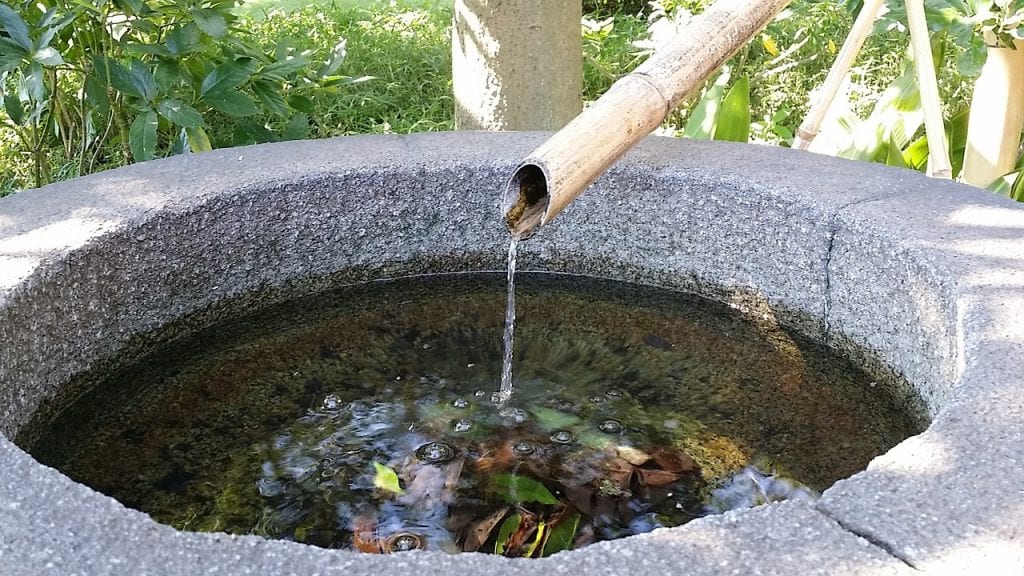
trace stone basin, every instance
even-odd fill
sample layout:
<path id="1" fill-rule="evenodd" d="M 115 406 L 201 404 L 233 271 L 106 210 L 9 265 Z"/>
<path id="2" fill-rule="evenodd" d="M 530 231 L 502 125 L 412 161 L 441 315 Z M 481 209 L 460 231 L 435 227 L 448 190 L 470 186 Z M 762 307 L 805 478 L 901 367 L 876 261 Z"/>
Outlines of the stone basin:
<path id="1" fill-rule="evenodd" d="M 930 422 L 926 430 L 872 461 L 867 470 L 835 484 L 815 503 L 789 502 L 733 512 L 537 560 L 421 552 L 373 556 L 245 536 L 178 532 L 40 464 L 11 442 L 37 412 L 54 409 L 77 392 L 65 386 L 75 374 L 121 359 L 137 358 L 153 347 L 153 335 L 174 338 L 243 311 L 344 284 L 423 273 L 504 269 L 508 239 L 497 208 L 500 189 L 518 161 L 546 138 L 546 134 L 469 132 L 408 136 L 365 136 L 230 149 L 145 163 L 14 195 L 0 200 L 0 575 L 195 574 L 551 575 L 563 574 L 1024 574 L 1024 207 L 986 192 L 906 171 L 777 148 L 660 138 L 646 139 L 555 221 L 520 247 L 520 269 L 593 275 L 684 290 L 730 303 L 750 314 L 798 330 L 909 382 Z"/>

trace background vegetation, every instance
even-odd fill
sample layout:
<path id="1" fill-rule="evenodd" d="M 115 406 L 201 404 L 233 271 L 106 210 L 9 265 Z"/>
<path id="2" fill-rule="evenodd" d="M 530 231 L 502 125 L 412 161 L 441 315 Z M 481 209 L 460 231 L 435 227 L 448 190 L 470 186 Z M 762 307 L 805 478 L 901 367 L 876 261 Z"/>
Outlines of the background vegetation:
<path id="1" fill-rule="evenodd" d="M 237 6 L 235 0 L 42 0 L 0 6 L 0 83 L 4 104 L 0 117 L 0 194 L 150 158 L 226 146 L 300 138 L 319 138 L 347 134 L 449 130 L 453 128 L 449 33 L 453 0 L 251 0 Z M 789 144 L 806 111 L 809 95 L 822 82 L 859 9 L 859 0 L 797 0 L 663 126 L 665 134 Z M 840 143 L 832 153 L 921 169 L 925 158 L 917 89 L 907 54 L 908 41 L 899 2 L 893 1 L 864 47 L 836 115 L 822 133 Z M 634 68 L 692 14 L 701 11 L 711 0 L 586 0 L 582 32 L 585 49 L 585 100 L 595 100 L 615 79 Z M 973 82 L 985 57 L 978 6 L 992 2 L 927 0 L 951 147 L 960 154 Z M 997 0 L 1012 14 L 1018 1 Z"/>

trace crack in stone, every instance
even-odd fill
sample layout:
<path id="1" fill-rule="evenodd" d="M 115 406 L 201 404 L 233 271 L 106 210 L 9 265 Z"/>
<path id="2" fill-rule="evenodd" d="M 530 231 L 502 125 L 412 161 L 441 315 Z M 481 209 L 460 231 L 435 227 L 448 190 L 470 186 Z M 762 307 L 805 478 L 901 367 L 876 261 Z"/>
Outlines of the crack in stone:
<path id="1" fill-rule="evenodd" d="M 843 530 L 866 541 L 873 546 L 879 549 L 889 556 L 899 561 L 911 569 L 921 573 L 922 569 L 915 565 L 911 560 L 901 553 L 891 544 L 867 533 L 853 528 L 832 514 L 826 509 L 821 508 L 819 504 L 815 504 L 812 509 L 834 522 Z"/>
<path id="2" fill-rule="evenodd" d="M 824 327 L 824 334 L 827 339 L 831 331 L 830 317 L 832 306 L 832 296 L 831 283 L 832 277 L 831 268 L 835 239 L 838 231 L 837 226 L 838 212 L 833 216 L 829 229 L 829 237 L 825 259 L 824 268 L 824 287 L 823 310 L 822 315 Z"/>
<path id="3" fill-rule="evenodd" d="M 832 328 L 830 319 L 832 310 L 832 273 L 831 268 L 834 251 L 834 244 L 839 231 L 839 217 L 849 209 L 855 206 L 889 199 L 893 197 L 891 193 L 887 192 L 856 200 L 839 206 L 831 215 L 828 231 L 829 235 L 824 264 L 824 292 L 822 318 L 825 338 L 829 336 Z"/>

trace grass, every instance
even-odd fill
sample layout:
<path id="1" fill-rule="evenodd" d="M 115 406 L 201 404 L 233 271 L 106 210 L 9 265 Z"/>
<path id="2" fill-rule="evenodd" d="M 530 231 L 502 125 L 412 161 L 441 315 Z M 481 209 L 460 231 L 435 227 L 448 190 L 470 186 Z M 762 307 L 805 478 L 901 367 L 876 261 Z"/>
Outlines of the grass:
<path id="1" fill-rule="evenodd" d="M 336 0 L 315 5 L 304 5 L 293 10 L 277 9 L 269 11 L 253 6 L 264 2 L 257 0 L 247 5 L 247 10 L 260 10 L 261 16 L 253 22 L 251 28 L 260 43 L 269 49 L 282 41 L 314 50 L 314 57 L 325 58 L 328 51 L 341 40 L 346 41 L 347 53 L 339 74 L 366 80 L 342 86 L 334 94 L 325 94 L 315 100 L 313 137 L 325 137 L 362 133 L 410 132 L 453 129 L 449 27 L 452 16 L 451 2 L 432 2 L 425 0 L 378 1 Z"/>

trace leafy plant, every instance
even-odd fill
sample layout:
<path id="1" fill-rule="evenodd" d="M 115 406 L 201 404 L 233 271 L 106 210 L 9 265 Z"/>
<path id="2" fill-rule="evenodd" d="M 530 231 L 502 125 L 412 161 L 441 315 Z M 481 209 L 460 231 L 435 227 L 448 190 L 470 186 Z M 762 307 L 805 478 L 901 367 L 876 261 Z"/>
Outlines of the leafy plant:
<path id="1" fill-rule="evenodd" d="M 218 145 L 278 140 L 299 124 L 308 124 L 304 115 L 311 111 L 310 94 L 346 83 L 349 79 L 335 74 L 345 54 L 343 41 L 326 61 L 313 64 L 305 53 L 283 43 L 268 53 L 254 46 L 232 12 L 235 0 L 170 1 L 151 4 L 142 0 L 48 0 L 11 7 L 0 4 L 0 24 L 5 34 L 0 39 L 0 81 L 7 118 L 4 126 L 12 130 L 34 161 L 33 183 L 37 186 L 51 180 L 49 156 L 54 148 L 74 165 L 71 175 L 92 172 L 97 166 L 144 161 L 158 156 L 209 150 Z M 210 125 L 228 117 L 239 126 L 232 141 L 210 136 Z M 270 119 L 261 124 L 256 118 Z"/>

